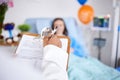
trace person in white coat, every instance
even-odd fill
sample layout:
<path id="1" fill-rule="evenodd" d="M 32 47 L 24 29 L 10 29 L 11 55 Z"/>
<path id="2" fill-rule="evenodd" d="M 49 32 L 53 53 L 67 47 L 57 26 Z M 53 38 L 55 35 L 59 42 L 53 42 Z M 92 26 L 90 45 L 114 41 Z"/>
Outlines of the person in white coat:
<path id="1" fill-rule="evenodd" d="M 29 66 L 18 61 L 13 59 L 13 58 L 8 57 L 4 54 L 1 54 L 0 52 L 0 80 L 68 80 L 66 69 L 67 64 L 67 60 L 68 56 L 66 52 L 61 49 L 61 43 L 59 39 L 55 36 L 52 36 L 50 39 L 46 38 L 44 40 L 44 55 L 42 65 L 42 72 L 38 71 L 32 67 Z"/>

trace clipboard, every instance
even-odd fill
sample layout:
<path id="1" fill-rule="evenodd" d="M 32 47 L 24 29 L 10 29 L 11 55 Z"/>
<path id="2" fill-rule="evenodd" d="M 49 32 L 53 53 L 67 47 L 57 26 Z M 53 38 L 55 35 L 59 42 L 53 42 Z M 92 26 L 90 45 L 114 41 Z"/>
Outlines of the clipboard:
<path id="1" fill-rule="evenodd" d="M 64 46 L 63 49 L 67 51 L 66 52 L 68 53 L 68 58 L 66 67 L 66 71 L 68 68 L 68 64 L 70 51 L 70 38 L 66 36 L 57 36 L 61 41 L 62 42 L 62 46 Z M 36 37 L 40 35 L 38 34 L 26 32 L 21 34 L 23 35 L 21 36 L 26 35 Z M 66 45 L 65 46 L 65 44 L 66 44 Z M 18 47 L 19 47 L 19 46 L 18 45 Z M 16 51 L 17 51 L 17 50 L 16 49 Z M 16 52 L 15 51 L 15 53 L 16 53 Z M 17 57 L 17 54 L 16 55 Z"/>
<path id="2" fill-rule="evenodd" d="M 65 44 L 67 44 L 66 49 L 66 50 L 69 55 L 70 51 L 70 42 L 71 42 L 69 37 L 67 36 L 56 36 L 60 39 L 62 39 L 66 40 L 67 43 Z M 23 35 L 27 35 L 36 37 L 40 35 L 38 34 L 28 32 L 24 32 L 24 33 L 21 34 Z M 62 40 L 61 41 L 62 43 Z"/>

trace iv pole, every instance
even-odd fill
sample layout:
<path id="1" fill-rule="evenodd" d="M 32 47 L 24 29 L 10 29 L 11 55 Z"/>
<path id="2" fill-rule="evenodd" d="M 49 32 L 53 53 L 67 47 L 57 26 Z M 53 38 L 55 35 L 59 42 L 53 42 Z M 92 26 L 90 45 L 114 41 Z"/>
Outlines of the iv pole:
<path id="1" fill-rule="evenodd" d="M 98 60 L 101 60 L 101 48 L 103 47 L 101 47 L 99 42 L 98 49 Z M 99 31 L 99 39 L 101 39 L 101 31 Z"/>

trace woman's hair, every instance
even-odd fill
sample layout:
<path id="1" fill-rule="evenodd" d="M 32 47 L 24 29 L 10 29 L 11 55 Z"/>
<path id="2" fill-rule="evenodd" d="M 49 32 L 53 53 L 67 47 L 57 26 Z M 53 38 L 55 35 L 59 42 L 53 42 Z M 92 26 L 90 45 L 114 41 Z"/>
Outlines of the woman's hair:
<path id="1" fill-rule="evenodd" d="M 66 27 L 66 25 L 63 19 L 61 18 L 55 18 L 52 23 L 52 24 L 51 28 L 54 29 L 54 23 L 58 20 L 62 21 L 64 24 L 64 29 L 63 34 L 67 36 L 68 36 L 68 31 Z"/>

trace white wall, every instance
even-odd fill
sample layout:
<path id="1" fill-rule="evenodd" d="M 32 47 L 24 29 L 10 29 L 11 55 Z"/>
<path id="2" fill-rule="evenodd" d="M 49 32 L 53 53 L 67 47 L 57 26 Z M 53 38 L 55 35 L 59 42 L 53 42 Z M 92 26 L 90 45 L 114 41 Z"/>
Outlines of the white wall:
<path id="1" fill-rule="evenodd" d="M 77 17 L 77 13 L 76 15 L 79 5 L 77 2 L 78 1 L 73 0 L 75 1 L 71 0 L 14 0 L 14 7 L 9 9 L 6 15 L 5 23 L 6 22 L 10 22 L 12 21 L 16 23 L 16 24 L 20 24 L 23 23 L 26 18 L 35 17 L 72 17 L 70 16 L 75 17 Z"/>
<path id="2" fill-rule="evenodd" d="M 78 9 L 82 6 L 76 1 L 78 0 L 13 0 L 14 2 L 14 6 L 13 8 L 9 8 L 9 9 L 6 14 L 5 22 L 10 22 L 12 21 L 16 23 L 17 25 L 23 23 L 26 18 L 35 17 L 75 17 L 78 21 L 77 16 Z M 92 6 L 93 6 L 93 7 L 95 11 L 95 15 L 99 15 L 103 14 L 103 15 L 108 13 L 111 12 L 112 5 L 110 4 L 112 4 L 112 0 L 87 0 L 89 1 L 85 4 L 88 4 Z"/>
<path id="3" fill-rule="evenodd" d="M 92 56 L 97 57 L 98 53 L 97 48 L 92 45 L 92 42 L 94 37 L 98 37 L 98 32 L 92 31 L 90 30 L 90 26 L 92 25 L 84 25 L 80 23 L 77 17 L 77 14 L 78 10 L 80 7 L 79 2 L 78 4 L 77 0 L 13 0 L 14 2 L 14 6 L 13 8 L 9 8 L 6 15 L 5 22 L 13 22 L 17 25 L 22 24 L 25 20 L 25 19 L 29 18 L 42 17 L 75 17 L 77 20 L 80 26 L 84 26 L 82 28 L 84 33 L 84 37 L 86 41 L 86 45 L 88 48 Z M 113 18 L 113 15 L 112 0 L 88 0 L 87 4 L 89 4 L 93 7 L 95 11 L 95 15 L 105 15 L 109 13 L 110 14 L 111 14 Z M 106 47 L 102 49 L 102 60 L 105 64 L 110 65 L 111 54 L 112 38 L 112 31 L 110 32 L 104 32 L 102 33 L 102 37 L 107 38 L 107 42 Z M 112 21 L 113 23 L 113 20 Z"/>

